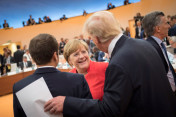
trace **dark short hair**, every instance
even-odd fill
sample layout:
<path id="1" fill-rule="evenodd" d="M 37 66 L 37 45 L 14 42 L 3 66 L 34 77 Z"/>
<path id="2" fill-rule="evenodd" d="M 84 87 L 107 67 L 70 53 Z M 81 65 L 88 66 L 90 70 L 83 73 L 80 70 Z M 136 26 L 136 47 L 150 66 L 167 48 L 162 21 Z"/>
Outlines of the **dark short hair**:
<path id="1" fill-rule="evenodd" d="M 17 45 L 17 49 L 20 49 L 20 45 Z"/>
<path id="2" fill-rule="evenodd" d="M 52 57 L 55 51 L 58 55 L 58 43 L 54 36 L 53 36 L 49 34 L 40 34 L 38 35 L 31 40 L 29 46 L 29 51 L 31 55 L 31 56 L 38 66 L 39 65 L 44 65 L 50 62 Z"/>
<path id="3" fill-rule="evenodd" d="M 172 16 L 171 17 L 171 21 L 175 19 L 176 19 L 176 15 Z"/>
<path id="4" fill-rule="evenodd" d="M 164 16 L 164 13 L 160 11 L 155 11 L 153 12 L 152 12 L 148 14 L 144 17 L 142 21 L 142 25 L 147 36 L 152 36 L 154 34 L 154 30 L 155 26 L 157 26 L 161 21 L 161 17 Z"/>

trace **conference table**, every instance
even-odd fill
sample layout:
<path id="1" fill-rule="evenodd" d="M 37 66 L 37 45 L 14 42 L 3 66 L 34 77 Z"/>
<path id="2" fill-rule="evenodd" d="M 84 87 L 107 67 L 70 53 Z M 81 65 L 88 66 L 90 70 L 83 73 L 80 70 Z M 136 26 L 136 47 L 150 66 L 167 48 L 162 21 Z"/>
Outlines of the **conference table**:
<path id="1" fill-rule="evenodd" d="M 33 69 L 17 73 L 11 73 L 5 76 L 0 77 L 0 96 L 2 96 L 13 92 L 13 87 L 14 83 L 19 82 L 17 81 L 21 80 L 26 77 L 34 73 L 35 70 L 31 70 Z M 64 70 L 63 68 L 61 69 L 59 68 L 57 69 L 63 72 L 68 72 L 72 69 L 65 68 Z M 176 73 L 176 59 L 174 59 L 172 64 L 175 70 Z"/>
<path id="2" fill-rule="evenodd" d="M 17 73 L 9 73 L 8 75 L 0 77 L 0 96 L 2 96 L 13 92 L 13 87 L 14 83 L 15 83 L 30 75 L 34 73 L 35 70 L 31 70 L 33 69 Z M 68 72 L 71 70 L 69 69 L 57 69 L 63 72 Z"/>

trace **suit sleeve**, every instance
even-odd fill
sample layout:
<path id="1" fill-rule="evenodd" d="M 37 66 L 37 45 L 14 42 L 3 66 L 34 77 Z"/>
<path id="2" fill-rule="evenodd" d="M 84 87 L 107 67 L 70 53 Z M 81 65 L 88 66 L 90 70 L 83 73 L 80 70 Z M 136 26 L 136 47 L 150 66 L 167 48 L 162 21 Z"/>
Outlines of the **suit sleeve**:
<path id="1" fill-rule="evenodd" d="M 72 97 L 66 97 L 64 104 L 64 108 L 63 111 L 64 115 L 75 117 L 112 117 L 123 116 L 126 110 L 132 95 L 132 84 L 129 78 L 129 76 L 127 72 L 119 65 L 112 65 L 108 67 L 106 73 L 105 84 L 103 100 L 102 101 L 89 99 L 80 99 Z"/>
<path id="2" fill-rule="evenodd" d="M 26 117 L 26 116 L 21 106 L 15 93 L 16 93 L 15 89 L 15 85 L 14 83 L 13 90 L 13 107 L 14 117 Z"/>
<path id="3" fill-rule="evenodd" d="M 11 57 L 10 61 L 11 63 L 15 63 L 15 61 L 14 57 Z"/>
<path id="4" fill-rule="evenodd" d="M 88 84 L 83 75 L 82 76 L 82 94 L 81 98 L 90 99 L 92 99 L 92 94 L 91 96 L 90 90 Z"/>
<path id="5" fill-rule="evenodd" d="M 139 37 L 138 36 L 138 28 L 136 26 L 135 31 L 135 38 Z"/>
<path id="6" fill-rule="evenodd" d="M 16 53 L 14 52 L 13 58 L 14 56 L 14 62 L 16 62 Z"/>
<path id="7" fill-rule="evenodd" d="M 32 67 L 32 62 L 30 61 L 28 61 L 28 67 Z"/>

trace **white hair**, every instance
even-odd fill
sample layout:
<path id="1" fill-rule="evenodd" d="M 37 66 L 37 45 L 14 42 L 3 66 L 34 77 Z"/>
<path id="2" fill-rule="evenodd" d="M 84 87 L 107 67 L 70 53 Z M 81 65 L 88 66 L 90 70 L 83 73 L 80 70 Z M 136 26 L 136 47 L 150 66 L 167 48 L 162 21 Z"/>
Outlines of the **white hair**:
<path id="1" fill-rule="evenodd" d="M 100 11 L 93 14 L 93 15 L 88 18 L 84 25 L 83 31 L 88 33 L 89 35 L 94 36 L 99 38 L 102 43 L 114 38 L 120 33 L 122 32 L 120 26 L 119 22 L 116 19 L 112 13 L 107 11 Z"/>

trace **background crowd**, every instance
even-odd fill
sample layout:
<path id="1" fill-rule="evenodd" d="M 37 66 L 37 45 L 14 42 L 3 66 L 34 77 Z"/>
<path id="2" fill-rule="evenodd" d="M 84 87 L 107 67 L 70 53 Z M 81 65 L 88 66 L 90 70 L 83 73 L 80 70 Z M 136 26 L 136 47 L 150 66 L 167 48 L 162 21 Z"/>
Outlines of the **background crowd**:
<path id="1" fill-rule="evenodd" d="M 88 37 L 86 37 L 82 34 L 71 39 L 61 37 L 59 43 L 51 34 L 40 34 L 30 40 L 29 51 L 26 47 L 22 50 L 18 44 L 17 46 L 17 50 L 12 56 L 12 52 L 8 48 L 4 48 L 4 54 L 0 56 L 1 64 L 0 64 L 2 76 L 11 71 L 11 64 L 16 63 L 19 68 L 23 69 L 34 66 L 35 63 L 38 67 L 34 73 L 26 78 L 14 84 L 13 92 L 14 100 L 14 113 L 15 117 L 22 116 L 27 116 L 26 110 L 24 109 L 17 93 L 24 88 L 37 80 L 44 79 L 53 98 L 47 102 L 41 107 L 46 113 L 47 111 L 51 114 L 57 114 L 62 113 L 66 116 L 84 117 L 123 116 L 121 117 L 129 116 L 150 117 L 163 116 L 176 117 L 175 107 L 176 109 L 176 75 L 166 49 L 166 45 L 174 45 L 176 41 L 171 38 L 176 35 L 176 15 L 166 17 L 162 11 L 155 11 L 142 16 L 139 12 L 134 16 L 135 38 L 131 38 L 130 28 L 128 27 L 124 30 L 116 20 L 112 13 L 107 11 L 99 11 L 90 16 L 85 23 L 84 30 L 88 33 Z M 68 64 L 72 66 L 71 73 L 60 72 L 56 67 L 59 61 L 59 55 L 63 56 Z M 29 104 L 36 101 L 31 100 L 32 95 L 21 97 Z M 33 25 L 37 24 L 31 15 L 26 25 Z M 112 3 L 108 3 L 107 10 L 115 8 L 115 7 Z M 60 18 L 60 21 L 67 20 L 66 14 Z M 130 4 L 129 0 L 125 0 L 124 5 Z M 51 22 L 48 16 L 45 21 Z M 43 22 L 40 17 L 38 22 Z M 176 45 L 173 52 L 176 53 Z M 83 16 L 87 14 L 85 10 Z M 34 92 L 36 91 L 30 90 L 28 92 Z M 31 108 L 36 112 L 35 108 Z"/>
<path id="2" fill-rule="evenodd" d="M 12 54 L 11 50 L 7 48 L 7 47 L 3 49 L 4 52 L 2 56 L 0 53 L 0 60 L 1 62 L 0 67 L 0 71 L 1 75 L 7 75 L 8 72 L 11 72 L 11 68 L 13 63 L 16 63 L 17 67 L 21 69 L 22 70 L 29 67 L 32 67 L 33 62 L 30 54 L 28 49 L 26 48 L 25 47 L 27 46 L 24 46 L 23 50 L 22 48 L 21 50 L 20 45 L 17 45 L 17 51 L 14 52 L 12 56 Z"/>
<path id="3" fill-rule="evenodd" d="M 40 24 L 52 22 L 51 18 L 48 16 L 43 16 L 43 18 L 39 17 L 37 22 L 35 19 L 31 16 L 33 15 L 29 15 L 29 19 L 26 21 L 22 21 L 22 25 L 25 26 L 35 25 Z M 110 1 L 107 5 L 107 10 L 115 8 L 117 6 L 113 5 Z M 7 20 L 5 19 L 3 24 L 2 24 L 4 29 L 8 29 L 9 28 L 9 24 L 5 21 Z M 64 13 L 63 16 L 58 19 L 61 21 L 68 19 Z M 130 0 L 124 0 L 124 5 L 132 4 L 128 1 Z M 88 14 L 85 9 L 84 11 L 83 9 L 83 14 L 81 15 L 86 16 Z M 1 24 L 0 27 L 1 29 Z"/>
<path id="4" fill-rule="evenodd" d="M 80 36 L 75 36 L 74 39 L 77 39 L 82 40 L 88 44 L 89 50 L 89 55 L 91 59 L 91 60 L 96 61 L 102 62 L 104 61 L 108 62 L 109 60 L 109 55 L 99 50 L 96 46 L 89 35 L 88 39 L 84 38 L 83 34 L 78 35 Z M 1 55 L 1 75 L 3 75 L 5 73 L 10 72 L 10 64 L 13 63 L 17 63 L 17 64 L 19 68 L 19 62 L 22 62 L 23 58 L 23 55 L 17 56 L 21 58 L 16 58 L 15 55 L 16 54 L 12 55 L 11 50 L 7 49 L 9 48 L 5 48 L 3 49 L 4 53 L 5 54 Z M 176 15 L 170 16 L 169 14 L 167 17 L 167 22 L 170 26 L 168 33 L 168 35 L 164 40 L 167 46 L 168 45 L 172 45 L 172 46 L 174 49 L 173 53 L 175 54 L 176 52 L 175 40 L 172 40 L 171 36 L 176 36 Z M 144 17 L 138 12 L 134 17 L 135 25 L 134 24 L 135 30 L 135 39 L 141 39 L 145 40 L 147 37 L 148 36 L 144 33 L 144 29 L 142 25 L 142 21 Z M 68 38 L 61 38 L 59 42 L 59 54 L 62 55 L 63 55 L 65 43 L 66 44 L 69 40 Z M 124 35 L 131 37 L 130 31 L 129 27 L 126 27 L 125 31 L 121 26 L 121 30 L 122 29 Z M 31 15 L 27 22 L 28 25 L 34 25 L 36 24 Z M 44 16 L 45 22 L 51 22 L 51 19 L 48 18 L 50 17 Z M 26 48 L 20 51 L 23 51 L 23 54 L 28 53 L 30 52 Z M 8 22 L 7 24 L 5 19 L 4 24 L 4 26 L 8 27 Z M 41 21 L 41 17 L 40 19 L 39 17 L 40 23 L 37 24 L 43 23 L 43 21 Z M 17 45 L 17 49 L 20 50 L 18 46 Z M 28 61 L 33 61 L 28 59 Z M 63 20 L 65 20 L 64 18 Z"/>
<path id="5" fill-rule="evenodd" d="M 111 59 L 110 59 L 109 63 L 101 62 L 94 62 L 90 60 L 89 52 L 90 50 L 82 34 L 79 38 L 70 40 L 65 44 L 64 39 L 61 39 L 62 50 L 61 53 L 69 64 L 75 67 L 69 72 L 73 73 L 60 72 L 56 67 L 59 61 L 58 55 L 59 45 L 55 38 L 49 34 L 39 34 L 30 41 L 29 48 L 31 55 L 38 67 L 35 73 L 20 81 L 14 84 L 13 91 L 14 101 L 13 99 L 15 117 L 36 114 L 42 115 L 48 112 L 51 114 L 63 114 L 64 116 L 81 117 L 97 117 L 112 116 L 110 117 L 120 116 L 124 117 L 129 116 L 150 117 L 163 116 L 176 117 L 175 107 L 176 109 L 176 75 L 168 56 L 166 46 L 163 42 L 168 35 L 168 32 L 171 26 L 163 12 L 159 11 L 154 11 L 145 15 L 145 16 L 142 20 L 142 26 L 147 37 L 147 39 L 145 40 L 134 39 L 124 35 L 119 24 L 113 14 L 107 11 L 99 11 L 90 16 L 86 21 L 83 28 L 88 34 L 98 48 L 109 55 Z M 33 95 L 26 96 L 24 95 L 19 95 L 20 91 L 25 89 L 30 84 L 35 83 L 43 79 L 54 98 L 48 99 L 40 109 L 45 111 L 38 111 L 39 107 L 35 108 L 37 106 L 29 105 L 33 110 L 24 109 L 23 104 L 37 103 L 38 99 L 33 100 Z M 32 88 L 25 93 L 31 93 L 35 92 Z M 51 46 L 46 49 L 48 42 Z M 136 21 L 136 26 L 141 26 L 137 23 L 140 21 Z M 82 75 L 84 78 L 78 80 Z M 42 95 L 39 99 L 43 99 Z"/>

